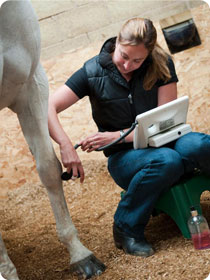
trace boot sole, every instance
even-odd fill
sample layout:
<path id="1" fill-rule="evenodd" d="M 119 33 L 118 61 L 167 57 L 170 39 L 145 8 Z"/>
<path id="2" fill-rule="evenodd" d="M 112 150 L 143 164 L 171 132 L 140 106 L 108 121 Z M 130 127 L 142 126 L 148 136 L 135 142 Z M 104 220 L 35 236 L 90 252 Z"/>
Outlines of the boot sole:
<path id="1" fill-rule="evenodd" d="M 150 256 L 154 255 L 155 252 L 152 248 L 151 251 L 147 253 L 145 252 L 135 252 L 131 253 L 124 249 L 122 245 L 120 244 L 122 243 L 114 242 L 117 249 L 123 250 L 124 252 L 125 253 L 129 255 L 138 256 L 145 258 L 149 257 Z"/>

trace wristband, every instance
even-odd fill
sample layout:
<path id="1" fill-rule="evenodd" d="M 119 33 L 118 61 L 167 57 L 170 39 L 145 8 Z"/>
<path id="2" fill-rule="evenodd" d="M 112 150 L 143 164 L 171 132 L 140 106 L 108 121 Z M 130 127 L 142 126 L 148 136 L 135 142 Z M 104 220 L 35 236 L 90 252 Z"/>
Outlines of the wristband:
<path id="1" fill-rule="evenodd" d="M 120 130 L 120 137 L 121 137 L 125 134 L 124 130 Z M 124 137 L 121 141 L 123 142 L 121 143 L 125 143 L 126 142 Z"/>

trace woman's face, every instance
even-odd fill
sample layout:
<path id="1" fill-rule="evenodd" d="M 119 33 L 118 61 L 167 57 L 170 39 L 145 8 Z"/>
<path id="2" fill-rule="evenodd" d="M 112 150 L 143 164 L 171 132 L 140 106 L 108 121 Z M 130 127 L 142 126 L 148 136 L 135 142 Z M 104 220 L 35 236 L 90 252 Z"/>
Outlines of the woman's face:
<path id="1" fill-rule="evenodd" d="M 135 70 L 139 68 L 147 57 L 149 52 L 148 51 L 145 47 L 144 44 L 141 44 L 136 46 L 126 45 L 122 45 L 119 43 L 117 43 L 116 46 L 113 56 L 113 62 L 116 66 L 122 75 L 127 75 L 131 73 Z"/>

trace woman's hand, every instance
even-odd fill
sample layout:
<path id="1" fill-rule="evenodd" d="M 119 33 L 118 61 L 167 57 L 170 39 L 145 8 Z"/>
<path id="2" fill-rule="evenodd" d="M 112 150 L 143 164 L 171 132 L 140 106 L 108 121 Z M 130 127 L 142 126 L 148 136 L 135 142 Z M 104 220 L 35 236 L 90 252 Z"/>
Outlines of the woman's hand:
<path id="1" fill-rule="evenodd" d="M 79 100 L 78 96 L 69 88 L 65 85 L 63 85 L 52 95 L 49 96 L 48 109 L 48 124 L 50 135 L 55 142 L 59 144 L 62 164 L 66 168 L 68 173 L 72 172 L 73 177 L 78 177 L 78 174 L 80 174 L 80 182 L 82 183 L 84 180 L 84 171 L 80 160 L 75 149 L 74 148 L 68 136 L 65 132 L 58 118 L 57 114 L 62 111 L 69 107 L 75 103 Z"/>
<path id="2" fill-rule="evenodd" d="M 84 180 L 84 170 L 82 164 L 76 151 L 71 143 L 72 142 L 68 142 L 60 145 L 60 149 L 61 159 L 63 166 L 68 170 L 66 170 L 69 174 L 72 169 L 72 177 L 78 177 L 79 174 L 80 176 L 80 182 L 82 183 Z"/>
<path id="3" fill-rule="evenodd" d="M 102 146 L 106 145 L 112 142 L 118 138 L 120 137 L 120 135 L 119 131 L 115 131 L 117 132 L 98 132 L 92 135 L 87 137 L 79 143 L 77 144 L 81 145 L 81 149 L 84 151 L 91 152 Z"/>

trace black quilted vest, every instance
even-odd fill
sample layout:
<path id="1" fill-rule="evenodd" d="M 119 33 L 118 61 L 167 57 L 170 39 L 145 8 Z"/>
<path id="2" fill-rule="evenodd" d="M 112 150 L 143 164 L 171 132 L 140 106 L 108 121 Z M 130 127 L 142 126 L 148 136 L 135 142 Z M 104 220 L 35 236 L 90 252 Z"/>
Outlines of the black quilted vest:
<path id="1" fill-rule="evenodd" d="M 156 107 L 157 105 L 157 95 L 158 87 L 154 86 L 152 90 L 146 91 L 143 88 L 143 79 L 146 72 L 150 57 L 147 58 L 140 68 L 135 71 L 130 82 L 125 80 L 112 62 L 110 54 L 114 49 L 116 37 L 105 42 L 101 50 L 100 54 L 87 61 L 84 66 L 85 66 L 86 71 L 89 83 L 90 93 L 89 97 L 91 102 L 93 118 L 100 132 L 109 131 L 116 131 L 130 127 L 135 120 L 136 115 L 144 112 Z M 118 151 L 119 149 L 132 147 L 132 143 L 125 145 L 118 144 L 110 150 L 105 151 L 106 156 L 113 152 Z"/>

